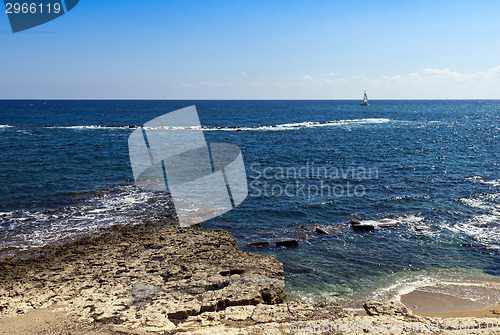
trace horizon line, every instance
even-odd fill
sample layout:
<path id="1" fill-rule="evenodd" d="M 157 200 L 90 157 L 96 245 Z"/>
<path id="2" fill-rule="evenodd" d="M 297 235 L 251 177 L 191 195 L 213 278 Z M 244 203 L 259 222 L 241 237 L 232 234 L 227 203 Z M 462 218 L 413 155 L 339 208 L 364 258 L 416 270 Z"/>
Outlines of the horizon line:
<path id="1" fill-rule="evenodd" d="M 126 98 L 128 99 L 112 98 L 0 98 L 0 101 L 362 101 L 362 99 L 192 99 L 194 98 L 186 99 L 134 99 Z M 500 100 L 500 98 L 385 98 L 383 99 L 369 99 L 370 102 L 379 101 L 484 101 L 482 100 L 495 101 Z"/>

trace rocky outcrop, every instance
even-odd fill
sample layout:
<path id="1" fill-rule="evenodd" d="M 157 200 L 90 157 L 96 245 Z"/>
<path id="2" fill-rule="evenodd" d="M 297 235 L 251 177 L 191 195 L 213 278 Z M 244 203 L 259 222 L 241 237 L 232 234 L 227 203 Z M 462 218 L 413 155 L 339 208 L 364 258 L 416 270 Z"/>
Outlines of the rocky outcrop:
<path id="1" fill-rule="evenodd" d="M 319 320 L 335 320 L 346 317 L 352 317 L 354 313 L 348 313 L 337 305 L 329 303 L 310 304 L 302 301 L 289 301 L 276 305 L 238 306 L 230 307 L 225 310 L 218 313 L 204 313 L 194 317 L 190 317 L 184 322 L 178 325 L 176 330 L 180 332 L 187 332 L 195 334 L 294 334 L 294 325 L 319 322 Z"/>
<path id="2" fill-rule="evenodd" d="M 215 312 L 238 306 L 255 306 L 261 304 L 277 304 L 284 301 L 285 294 L 283 266 L 272 256 L 258 255 L 237 250 L 235 240 L 229 232 L 217 230 L 183 229 L 170 226 L 166 227 L 148 225 L 144 226 L 120 226 L 98 237 L 86 238 L 58 248 L 49 254 L 26 260 L 0 262 L 0 317 L 24 313 L 29 310 L 55 306 L 58 311 L 65 311 L 86 320 L 115 324 L 130 329 L 140 328 L 149 331 L 161 332 L 173 330 L 179 321 L 208 312 Z"/>
<path id="3" fill-rule="evenodd" d="M 324 302 L 314 304 L 303 301 L 286 301 L 285 296 L 283 265 L 273 256 L 257 255 L 236 250 L 234 238 L 227 232 L 218 230 L 184 229 L 168 226 L 120 226 L 97 237 L 87 238 L 63 246 L 41 250 L 39 257 L 21 260 L 0 261 L 0 334 L 88 335 L 135 334 L 237 334 L 241 335 L 260 334 L 310 334 L 314 333 L 335 334 L 435 334 L 451 324 L 439 320 L 417 316 L 399 302 L 369 302 L 364 305 L 368 316 L 357 316 L 332 303 Z M 500 319 L 484 319 L 456 319 L 476 328 L 468 329 L 469 334 L 490 334 L 492 321 L 499 325 Z M 12 325 L 17 322 L 23 325 L 22 331 Z M 26 319 L 36 321 L 31 329 Z M 449 335 L 463 333 L 451 331 Z M 23 320 L 16 320 L 20 317 L 28 317 Z M 11 323 L 2 321 L 15 319 Z"/>

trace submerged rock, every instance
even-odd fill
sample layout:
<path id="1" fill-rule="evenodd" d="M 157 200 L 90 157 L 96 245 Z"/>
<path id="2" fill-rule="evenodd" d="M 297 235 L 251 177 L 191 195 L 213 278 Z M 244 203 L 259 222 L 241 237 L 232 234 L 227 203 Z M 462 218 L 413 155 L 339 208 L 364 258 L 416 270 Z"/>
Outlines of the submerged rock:
<path id="1" fill-rule="evenodd" d="M 270 243 L 267 241 L 260 241 L 258 242 L 254 242 L 248 243 L 245 245 L 252 247 L 266 247 L 270 246 Z"/>
<path id="2" fill-rule="evenodd" d="M 417 225 L 413 226 L 413 228 L 415 231 L 427 231 L 431 229 L 431 227 L 424 225 Z"/>
<path id="3" fill-rule="evenodd" d="M 285 240 L 279 240 L 275 241 L 276 246 L 279 247 L 295 247 L 299 246 L 299 242 L 298 239 L 287 239 Z"/>
<path id="4" fill-rule="evenodd" d="M 385 228 L 383 229 L 391 228 L 395 228 L 399 227 L 399 224 L 397 223 L 381 223 L 377 225 L 380 228 Z"/>
<path id="5" fill-rule="evenodd" d="M 304 225 L 303 228 L 313 232 L 314 231 L 317 229 L 315 228 L 324 227 L 318 224 L 310 224 L 308 225 Z"/>
<path id="6" fill-rule="evenodd" d="M 315 237 L 312 232 L 306 231 L 292 231 L 291 234 L 293 238 L 301 240 L 305 240 L 313 238 L 315 238 Z"/>

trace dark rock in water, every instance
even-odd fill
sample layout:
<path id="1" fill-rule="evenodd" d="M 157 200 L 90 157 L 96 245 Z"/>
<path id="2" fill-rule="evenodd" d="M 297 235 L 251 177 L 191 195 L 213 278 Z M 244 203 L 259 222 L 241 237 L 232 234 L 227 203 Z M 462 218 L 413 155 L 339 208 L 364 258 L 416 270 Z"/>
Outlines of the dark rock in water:
<path id="1" fill-rule="evenodd" d="M 242 129 L 238 128 L 237 127 L 236 131 L 244 131 Z"/>
<path id="2" fill-rule="evenodd" d="M 375 229 L 375 226 L 371 224 L 365 224 L 358 220 L 354 219 L 352 220 L 351 221 L 351 225 L 354 231 L 371 231 Z"/>
<path id="3" fill-rule="evenodd" d="M 399 227 L 399 224 L 395 223 L 387 223 L 383 224 L 378 224 L 378 227 L 381 228 L 395 228 Z"/>
<path id="4" fill-rule="evenodd" d="M 348 228 L 348 226 L 344 224 L 337 224 L 326 226 L 316 224 L 312 225 L 306 225 L 302 227 L 309 230 L 312 232 L 314 232 L 319 235 L 339 235 L 346 231 Z"/>
<path id="5" fill-rule="evenodd" d="M 479 222 L 475 223 L 471 223 L 472 226 L 479 228 L 488 228 L 491 226 L 487 223 L 482 223 Z"/>
<path id="6" fill-rule="evenodd" d="M 247 246 L 254 247 L 266 247 L 270 246 L 270 243 L 267 241 L 260 241 L 258 242 L 254 242 L 246 244 Z"/>
<path id="7" fill-rule="evenodd" d="M 363 307 L 369 316 L 379 316 L 383 315 L 390 316 L 413 316 L 413 312 L 403 304 L 397 301 L 389 301 L 384 303 L 375 301 L 369 301 L 365 303 L 364 302 Z"/>
<path id="8" fill-rule="evenodd" d="M 284 270 L 285 272 L 290 273 L 300 274 L 311 273 L 312 271 L 312 269 L 296 264 L 289 263 L 285 263 L 283 264 Z"/>
<path id="9" fill-rule="evenodd" d="M 315 231 L 317 234 L 324 235 L 330 235 L 330 234 L 327 228 L 320 226 L 321 227 L 316 227 Z"/>
<path id="10" fill-rule="evenodd" d="M 344 233 L 349 230 L 349 226 L 344 224 L 333 224 L 335 225 L 328 226 L 328 231 L 330 234 L 331 235 L 339 235 Z"/>
<path id="11" fill-rule="evenodd" d="M 309 230 L 313 232 L 319 227 L 323 227 L 323 226 L 316 224 L 312 224 L 310 225 L 304 225 L 303 228 Z"/>
<path id="12" fill-rule="evenodd" d="M 277 247 L 295 247 L 299 245 L 299 241 L 296 239 L 289 239 L 285 240 L 279 240 L 275 241 Z"/>
<path id="13" fill-rule="evenodd" d="M 374 225 L 366 224 L 355 224 L 357 225 L 352 225 L 353 230 L 356 231 L 371 231 L 375 230 L 375 226 Z"/>

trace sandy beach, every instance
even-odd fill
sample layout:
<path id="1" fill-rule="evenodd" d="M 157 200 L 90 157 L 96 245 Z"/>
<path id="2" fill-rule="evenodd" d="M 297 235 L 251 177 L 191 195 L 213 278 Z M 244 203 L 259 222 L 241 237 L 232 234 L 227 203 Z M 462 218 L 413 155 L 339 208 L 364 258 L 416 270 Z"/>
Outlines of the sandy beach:
<path id="1" fill-rule="evenodd" d="M 401 301 L 419 315 L 429 316 L 456 317 L 474 316 L 475 317 L 494 317 L 500 315 L 500 307 L 487 300 L 499 301 L 496 298 L 500 292 L 498 289 L 492 288 L 473 286 L 466 287 L 449 285 L 445 286 L 441 285 L 439 288 L 435 287 L 425 287 L 417 289 L 401 297 Z M 464 298 L 465 294 L 461 294 L 463 290 L 475 293 L 476 299 Z"/>

